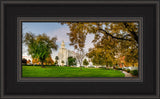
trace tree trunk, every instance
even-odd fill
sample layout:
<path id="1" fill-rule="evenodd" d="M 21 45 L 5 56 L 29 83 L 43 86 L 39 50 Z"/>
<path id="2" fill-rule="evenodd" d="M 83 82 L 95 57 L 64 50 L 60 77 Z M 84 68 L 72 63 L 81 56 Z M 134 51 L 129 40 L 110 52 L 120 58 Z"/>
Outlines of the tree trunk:
<path id="1" fill-rule="evenodd" d="M 82 71 L 82 67 L 80 63 L 80 71 Z"/>
<path id="2" fill-rule="evenodd" d="M 108 69 L 108 65 L 106 63 L 106 69 Z"/>
<path id="3" fill-rule="evenodd" d="M 82 71 L 82 66 L 80 66 L 80 71 Z"/>
<path id="4" fill-rule="evenodd" d="M 133 62 L 133 66 L 134 68 L 134 64 Z"/>
<path id="5" fill-rule="evenodd" d="M 41 67 L 44 68 L 43 61 L 41 61 Z"/>
<path id="6" fill-rule="evenodd" d="M 106 69 L 108 69 L 107 57 L 105 57 L 105 59 L 106 63 Z M 105 55 L 106 56 L 106 52 L 107 54 L 106 48 L 105 50 Z"/>
<path id="7" fill-rule="evenodd" d="M 106 61 L 106 69 L 108 69 L 108 65 Z"/>

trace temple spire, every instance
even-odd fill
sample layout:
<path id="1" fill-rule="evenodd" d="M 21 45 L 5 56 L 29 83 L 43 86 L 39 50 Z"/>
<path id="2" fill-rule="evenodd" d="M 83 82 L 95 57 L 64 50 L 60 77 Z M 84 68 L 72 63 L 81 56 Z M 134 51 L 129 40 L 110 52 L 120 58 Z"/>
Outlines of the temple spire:
<path id="1" fill-rule="evenodd" d="M 62 40 L 61 47 L 61 48 L 65 48 L 64 40 L 63 42 Z"/>

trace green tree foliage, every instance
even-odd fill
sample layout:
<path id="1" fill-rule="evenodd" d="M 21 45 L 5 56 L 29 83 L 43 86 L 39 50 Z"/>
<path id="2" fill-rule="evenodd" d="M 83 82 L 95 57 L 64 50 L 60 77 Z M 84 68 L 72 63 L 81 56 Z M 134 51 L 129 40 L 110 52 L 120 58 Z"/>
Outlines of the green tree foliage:
<path id="1" fill-rule="evenodd" d="M 87 60 L 88 59 L 84 59 L 83 64 L 84 65 L 86 66 L 90 64 L 89 63 Z"/>
<path id="2" fill-rule="evenodd" d="M 59 60 L 59 57 L 57 56 L 54 58 L 57 60 Z"/>
<path id="3" fill-rule="evenodd" d="M 58 64 L 59 57 L 57 55 L 55 58 L 56 62 L 55 60 L 55 65 L 59 65 Z"/>
<path id="4" fill-rule="evenodd" d="M 44 66 L 43 64 L 46 58 L 49 57 L 49 56 L 52 52 L 52 50 L 57 50 L 58 45 L 57 47 L 56 42 L 57 39 L 54 37 L 50 39 L 50 37 L 49 37 L 45 34 L 44 33 L 37 36 L 33 35 L 35 34 L 30 33 L 26 33 L 24 40 L 24 42 L 28 47 L 28 51 L 30 55 L 31 55 L 33 59 L 37 58 L 41 63 L 41 66 L 44 67 Z"/>
<path id="5" fill-rule="evenodd" d="M 68 57 L 68 65 L 71 66 L 76 65 L 76 58 L 70 57 Z"/>

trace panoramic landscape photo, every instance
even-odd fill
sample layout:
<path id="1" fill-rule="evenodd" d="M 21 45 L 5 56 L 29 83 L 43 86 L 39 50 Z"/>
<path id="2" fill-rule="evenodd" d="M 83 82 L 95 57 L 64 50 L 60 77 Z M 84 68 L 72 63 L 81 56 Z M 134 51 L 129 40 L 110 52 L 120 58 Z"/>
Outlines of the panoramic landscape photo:
<path id="1" fill-rule="evenodd" d="M 138 48 L 139 22 L 22 22 L 22 77 L 138 77 Z"/>

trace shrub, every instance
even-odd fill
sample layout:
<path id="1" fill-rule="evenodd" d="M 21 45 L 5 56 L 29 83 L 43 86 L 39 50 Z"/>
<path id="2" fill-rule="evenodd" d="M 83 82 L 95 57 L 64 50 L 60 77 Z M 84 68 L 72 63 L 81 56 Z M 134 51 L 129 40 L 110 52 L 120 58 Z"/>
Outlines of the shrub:
<path id="1" fill-rule="evenodd" d="M 117 70 L 122 70 L 122 68 L 117 68 Z"/>
<path id="2" fill-rule="evenodd" d="M 88 66 L 88 68 L 96 68 L 93 66 Z"/>
<path id="3" fill-rule="evenodd" d="M 82 67 L 86 67 L 84 66 L 79 66 Z"/>
<path id="4" fill-rule="evenodd" d="M 103 66 L 99 67 L 100 68 L 106 69 L 106 67 L 101 67 Z"/>
<path id="5" fill-rule="evenodd" d="M 116 69 L 118 69 L 117 65 L 115 68 Z"/>
<path id="6" fill-rule="evenodd" d="M 138 70 L 135 70 L 131 71 L 131 74 L 135 76 L 138 76 Z"/>
<path id="7" fill-rule="evenodd" d="M 130 69 L 125 70 L 129 73 L 130 71 Z"/>
<path id="8" fill-rule="evenodd" d="M 125 71 L 127 69 L 124 68 L 121 70 Z"/>

